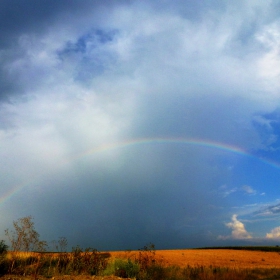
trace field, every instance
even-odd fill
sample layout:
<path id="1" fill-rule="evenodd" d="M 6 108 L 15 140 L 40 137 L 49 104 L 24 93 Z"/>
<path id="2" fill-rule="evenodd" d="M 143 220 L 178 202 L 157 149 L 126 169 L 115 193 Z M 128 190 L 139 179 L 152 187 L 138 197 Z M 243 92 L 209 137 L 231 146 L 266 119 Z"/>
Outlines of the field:
<path id="1" fill-rule="evenodd" d="M 2 260 L 2 266 L 0 264 L 1 280 L 23 280 L 38 279 L 45 280 L 49 279 L 62 280 L 84 280 L 89 279 L 102 280 L 114 280 L 123 278 L 141 280 L 192 280 L 196 279 L 213 280 L 253 280 L 257 279 L 270 280 L 280 279 L 280 248 L 276 247 L 267 247 L 261 248 L 251 247 L 231 249 L 222 248 L 171 250 L 156 250 L 149 246 L 137 251 L 119 251 L 103 252 L 83 250 L 76 246 L 72 252 L 62 253 L 47 253 L 16 252 L 16 254 L 9 252 Z"/>
<path id="2" fill-rule="evenodd" d="M 177 265 L 183 268 L 189 265 L 193 267 L 198 266 L 204 266 L 236 268 L 280 268 L 280 253 L 276 252 L 269 252 L 245 250 L 219 249 L 186 249 L 184 250 L 156 250 L 155 258 L 163 264 L 168 266 L 173 265 Z M 130 258 L 132 259 L 138 255 L 138 251 L 125 251 L 120 252 L 110 252 L 111 256 L 117 258 Z"/>
<path id="3" fill-rule="evenodd" d="M 102 280 L 114 280 L 122 278 L 140 280 L 194 280 L 198 279 L 209 280 L 273 280 L 280 279 L 280 246 L 249 246 L 202 248 L 196 249 L 166 250 L 156 250 L 154 244 L 150 243 L 136 251 L 121 251 L 101 252 L 92 248 L 72 247 L 72 251 L 67 251 L 67 239 L 62 237 L 55 245 L 53 252 L 47 252 L 47 243 L 36 238 L 38 234 L 33 227 L 32 217 L 25 217 L 14 223 L 17 234 L 8 236 L 12 244 L 10 252 L 4 241 L 0 241 L 0 280 L 45 280 L 49 279 L 62 280 L 84 280 L 89 279 Z M 24 232 L 27 227 L 28 231 Z"/>

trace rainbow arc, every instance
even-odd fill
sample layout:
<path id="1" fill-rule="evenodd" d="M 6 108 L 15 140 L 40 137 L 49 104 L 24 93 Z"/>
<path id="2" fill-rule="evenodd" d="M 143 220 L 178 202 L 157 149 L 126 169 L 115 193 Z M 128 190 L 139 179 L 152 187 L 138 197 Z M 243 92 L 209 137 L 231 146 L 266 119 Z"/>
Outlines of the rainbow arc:
<path id="1" fill-rule="evenodd" d="M 137 139 L 132 139 L 120 142 L 108 143 L 101 145 L 83 152 L 71 158 L 70 161 L 74 161 L 85 157 L 94 156 L 95 154 L 117 149 L 143 145 L 156 144 L 162 144 L 171 145 L 182 144 L 190 146 L 205 147 L 219 150 L 240 155 L 241 156 L 246 156 L 260 161 L 276 169 L 280 169 L 280 163 L 266 159 L 260 158 L 249 152 L 239 147 L 223 143 L 200 139 L 190 138 L 139 138 Z M 33 183 L 29 181 L 28 183 L 24 183 L 14 187 L 9 191 L 0 197 L 0 205 L 18 192 L 25 187 Z"/>

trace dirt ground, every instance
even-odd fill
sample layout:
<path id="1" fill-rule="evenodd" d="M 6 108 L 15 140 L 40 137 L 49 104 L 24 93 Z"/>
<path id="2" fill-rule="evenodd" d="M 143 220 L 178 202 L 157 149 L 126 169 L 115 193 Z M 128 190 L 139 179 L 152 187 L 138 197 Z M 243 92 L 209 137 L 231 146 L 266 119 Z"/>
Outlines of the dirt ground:
<path id="1" fill-rule="evenodd" d="M 79 276 L 61 276 L 50 278 L 49 279 L 39 276 L 36 279 L 38 280 L 116 280 L 125 279 L 114 276 L 91 276 L 81 275 Z M 0 277 L 1 280 L 35 280 L 35 279 L 34 277 L 30 276 L 27 277 L 10 275 L 4 275 L 6 276 Z M 128 278 L 125 280 L 133 280 L 129 278 Z"/>
<path id="2" fill-rule="evenodd" d="M 193 266 L 212 266 L 219 267 L 242 268 L 253 268 L 257 267 L 262 268 L 280 268 L 280 254 L 276 252 L 267 252 L 253 251 L 239 250 L 217 249 L 198 249 L 188 249 L 184 250 L 157 250 L 155 255 L 157 260 L 166 265 L 177 265 L 181 267 L 184 267 L 188 265 Z M 129 258 L 133 259 L 138 253 L 138 251 L 133 251 L 129 252 L 110 252 L 113 257 L 120 257 Z"/>

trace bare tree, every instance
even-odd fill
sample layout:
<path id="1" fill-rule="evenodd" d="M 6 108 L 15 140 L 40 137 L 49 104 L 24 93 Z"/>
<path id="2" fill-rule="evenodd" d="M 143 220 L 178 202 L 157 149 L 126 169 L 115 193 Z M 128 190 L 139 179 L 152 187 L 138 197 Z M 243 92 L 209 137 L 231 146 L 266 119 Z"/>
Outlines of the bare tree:
<path id="1" fill-rule="evenodd" d="M 66 237 L 60 237 L 58 241 L 59 247 L 60 248 L 60 252 L 66 252 L 67 250 L 67 248 L 68 242 Z"/>
<path id="2" fill-rule="evenodd" d="M 13 272 L 17 257 L 20 251 L 34 251 L 41 252 L 46 251 L 47 243 L 48 242 L 39 240 L 40 235 L 35 229 L 32 215 L 26 217 L 20 218 L 16 221 L 13 222 L 14 230 L 5 229 L 5 234 L 8 238 L 11 244 L 11 251 L 12 261 L 9 270 L 10 274 Z M 38 268 L 40 263 L 40 256 L 39 256 L 36 263 L 36 267 Z"/>
<path id="3" fill-rule="evenodd" d="M 39 234 L 35 229 L 34 225 L 33 218 L 32 216 L 29 216 L 18 219 L 18 220 L 13 222 L 14 230 L 5 229 L 5 233 L 9 240 L 11 244 L 11 248 L 13 252 L 26 251 L 39 251 L 41 252 L 46 250 L 47 245 L 46 241 L 40 241 L 39 239 L 40 235 Z"/>

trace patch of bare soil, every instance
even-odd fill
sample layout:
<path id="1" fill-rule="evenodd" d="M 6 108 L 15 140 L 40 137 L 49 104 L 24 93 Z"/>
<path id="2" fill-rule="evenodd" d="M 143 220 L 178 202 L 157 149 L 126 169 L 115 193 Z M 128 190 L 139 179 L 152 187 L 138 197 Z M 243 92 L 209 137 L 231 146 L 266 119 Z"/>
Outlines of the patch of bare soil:
<path id="1" fill-rule="evenodd" d="M 85 275 L 71 276 L 68 275 L 55 277 L 50 278 L 46 278 L 41 276 L 35 277 L 37 278 L 31 276 L 23 277 L 25 276 L 6 275 L 2 277 L 0 277 L 1 280 L 43 280 L 118 280 L 123 279 L 125 278 L 121 278 L 114 276 L 89 276 Z M 129 280 L 131 280 L 133 279 L 127 278 L 125 279 Z"/>

